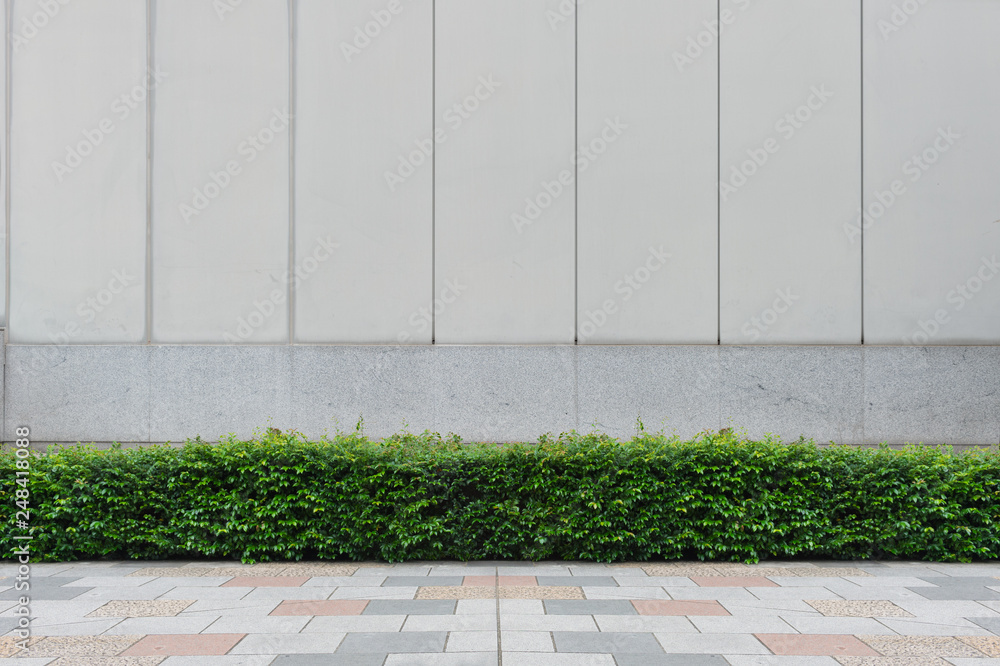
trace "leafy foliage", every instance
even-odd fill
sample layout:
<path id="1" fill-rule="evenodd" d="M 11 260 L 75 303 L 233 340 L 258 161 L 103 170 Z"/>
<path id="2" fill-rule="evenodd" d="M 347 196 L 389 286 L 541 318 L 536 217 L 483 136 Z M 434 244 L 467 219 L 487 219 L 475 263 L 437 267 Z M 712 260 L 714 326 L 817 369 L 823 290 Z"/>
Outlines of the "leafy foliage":
<path id="1" fill-rule="evenodd" d="M 34 559 L 215 557 L 255 561 L 317 559 L 379 560 L 568 559 L 607 561 L 691 558 L 753 562 L 768 557 L 917 558 L 946 561 L 996 558 L 1000 553 L 1000 454 L 983 452 L 955 455 L 946 449 L 909 447 L 903 450 L 818 447 L 810 442 L 748 441 L 729 432 L 705 433 L 690 442 L 643 432 L 625 443 L 600 435 L 545 436 L 534 445 L 463 444 L 455 437 L 404 434 L 373 442 L 358 431 L 315 442 L 271 429 L 250 442 L 231 438 L 213 446 L 196 439 L 184 445 L 98 451 L 92 447 L 54 448 L 31 457 L 30 501 Z M 0 555 L 10 557 L 15 548 L 15 456 L 0 453 L 0 487 L 4 498 L 0 518 L 8 527 L 0 538 Z"/>

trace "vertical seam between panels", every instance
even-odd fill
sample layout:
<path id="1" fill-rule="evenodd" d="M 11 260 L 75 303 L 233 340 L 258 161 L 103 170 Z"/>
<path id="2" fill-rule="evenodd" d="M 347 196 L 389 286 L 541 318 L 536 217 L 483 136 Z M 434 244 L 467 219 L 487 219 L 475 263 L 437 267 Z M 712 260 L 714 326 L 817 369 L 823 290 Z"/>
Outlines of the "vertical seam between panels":
<path id="1" fill-rule="evenodd" d="M 436 295 L 437 275 L 436 252 L 436 189 L 437 147 L 435 143 L 431 155 L 431 288 L 432 292 L 430 301 L 431 307 L 431 345 L 436 344 L 436 334 L 437 314 L 434 307 L 434 303 Z M 436 0 L 431 0 L 432 15 L 431 20 L 432 40 L 431 44 L 432 58 L 431 84 L 431 129 L 432 143 L 436 141 L 436 36 Z"/>
<path id="2" fill-rule="evenodd" d="M 12 94 L 12 43 L 11 39 L 13 18 L 13 0 L 5 0 L 3 9 L 5 16 L 6 28 L 4 36 L 5 62 L 5 80 L 4 95 L 5 113 L 3 170 L 5 196 L 4 209 L 4 233 L 5 273 L 4 296 L 5 301 L 3 325 L 7 332 L 7 340 L 10 336 L 11 306 L 11 200 L 10 153 Z"/>
<path id="3" fill-rule="evenodd" d="M 864 0 L 859 0 L 860 4 L 859 10 L 860 18 L 860 106 L 859 110 L 860 116 L 860 203 L 863 221 L 865 198 L 865 182 L 864 178 L 865 156 L 864 92 L 864 60 L 865 56 L 864 43 L 865 36 L 864 31 Z M 861 295 L 861 344 L 865 345 L 865 248 L 864 244 L 865 236 L 864 224 L 861 224 L 860 245 L 861 283 L 860 287 Z"/>
<path id="4" fill-rule="evenodd" d="M 145 267 L 145 341 L 147 345 L 152 343 L 153 300 L 152 265 L 152 221 L 153 181 L 152 177 L 153 129 L 153 117 L 155 86 L 149 85 L 149 91 L 146 98 L 146 172 Z M 155 70 L 153 42 L 153 14 L 155 0 L 146 0 L 146 70 L 147 81 Z"/>
<path id="5" fill-rule="evenodd" d="M 296 303 L 295 264 L 296 257 L 295 216 L 296 177 L 295 170 L 296 119 L 296 0 L 288 0 L 288 33 L 289 45 L 288 56 L 289 60 L 288 81 L 289 130 L 288 163 L 289 168 L 288 181 L 289 194 L 288 209 L 288 252 L 287 261 L 288 293 L 288 344 L 295 344 L 295 307 Z"/>
<path id="6" fill-rule="evenodd" d="M 722 291 L 721 268 L 721 245 L 722 241 L 721 228 L 721 91 L 722 55 L 721 44 L 723 36 L 720 28 L 717 42 L 717 181 L 716 185 L 717 197 L 717 334 L 717 345 L 721 345 L 721 313 Z M 716 20 L 721 22 L 721 0 L 717 0 L 717 11 Z"/>
<path id="7" fill-rule="evenodd" d="M 574 344 L 579 345 L 579 213 L 579 174 L 578 159 L 574 159 L 574 305 L 573 309 L 574 331 Z M 577 0 L 574 13 L 574 138 L 573 153 L 575 157 L 579 144 L 579 0 Z"/>

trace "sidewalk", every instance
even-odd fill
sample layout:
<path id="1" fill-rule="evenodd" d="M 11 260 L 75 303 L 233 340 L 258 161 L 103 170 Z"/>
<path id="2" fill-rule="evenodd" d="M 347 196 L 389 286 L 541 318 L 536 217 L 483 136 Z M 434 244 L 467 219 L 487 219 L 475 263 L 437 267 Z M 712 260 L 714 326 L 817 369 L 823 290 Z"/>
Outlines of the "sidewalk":
<path id="1" fill-rule="evenodd" d="M 756 566 L 690 563 L 603 565 L 589 563 L 433 562 L 396 565 L 309 563 L 242 565 L 225 562 L 80 562 L 31 565 L 31 655 L 15 658 L 13 610 L 21 593 L 12 589 L 16 566 L 0 565 L 0 664 L 71 666 L 105 665 L 222 666 L 402 665 L 609 666 L 762 666 L 911 665 L 1000 666 L 1000 564 L 772 562 Z"/>

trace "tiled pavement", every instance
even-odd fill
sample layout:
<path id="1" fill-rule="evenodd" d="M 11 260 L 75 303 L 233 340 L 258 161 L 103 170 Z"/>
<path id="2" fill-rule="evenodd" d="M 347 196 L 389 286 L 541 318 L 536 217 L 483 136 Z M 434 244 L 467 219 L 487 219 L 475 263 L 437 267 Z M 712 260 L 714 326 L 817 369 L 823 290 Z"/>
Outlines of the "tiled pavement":
<path id="1" fill-rule="evenodd" d="M 242 565 L 196 562 L 79 562 L 31 566 L 32 641 L 27 655 L 16 650 L 14 643 L 15 566 L 0 563 L 0 652 L 0 664 L 74 666 L 104 665 L 223 666 L 391 665 L 624 666 L 911 665 L 1000 666 L 1000 564 L 779 562 L 754 565 L 683 563 L 613 565 L 555 562 L 410 563 L 398 565 L 309 563 Z"/>

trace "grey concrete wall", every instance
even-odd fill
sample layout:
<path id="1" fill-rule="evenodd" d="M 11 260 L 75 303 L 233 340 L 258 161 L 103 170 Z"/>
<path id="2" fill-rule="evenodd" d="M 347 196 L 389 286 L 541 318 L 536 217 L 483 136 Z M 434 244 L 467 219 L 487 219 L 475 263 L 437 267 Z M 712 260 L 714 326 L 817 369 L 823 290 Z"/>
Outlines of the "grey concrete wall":
<path id="1" fill-rule="evenodd" d="M 34 441 L 175 441 L 198 435 L 211 440 L 230 432 L 246 437 L 259 427 L 293 428 L 313 437 L 353 427 L 363 415 L 368 433 L 379 437 L 402 430 L 456 432 L 468 440 L 531 441 L 544 432 L 601 430 L 620 437 L 633 434 L 637 417 L 649 428 L 688 437 L 706 429 L 745 428 L 752 437 L 772 433 L 789 440 L 802 436 L 845 444 L 904 443 L 996 445 L 1000 442 L 1000 347 L 748 346 L 10 346 L 6 348 L 5 439 L 18 424 L 31 426 Z"/>

